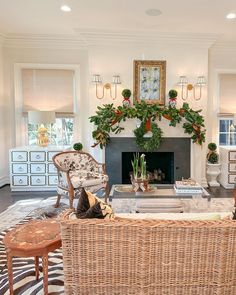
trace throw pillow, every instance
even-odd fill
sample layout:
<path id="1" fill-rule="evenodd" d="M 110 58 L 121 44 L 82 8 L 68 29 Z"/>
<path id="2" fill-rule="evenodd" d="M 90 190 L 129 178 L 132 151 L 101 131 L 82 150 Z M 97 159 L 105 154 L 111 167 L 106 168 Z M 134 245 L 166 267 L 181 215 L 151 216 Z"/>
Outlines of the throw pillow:
<path id="1" fill-rule="evenodd" d="M 91 192 L 87 191 L 86 192 L 84 188 L 82 188 L 81 194 L 79 198 L 76 214 L 77 218 L 95 218 L 112 219 L 114 218 L 114 214 L 112 209 L 111 206 L 104 202 L 93 194 Z"/>

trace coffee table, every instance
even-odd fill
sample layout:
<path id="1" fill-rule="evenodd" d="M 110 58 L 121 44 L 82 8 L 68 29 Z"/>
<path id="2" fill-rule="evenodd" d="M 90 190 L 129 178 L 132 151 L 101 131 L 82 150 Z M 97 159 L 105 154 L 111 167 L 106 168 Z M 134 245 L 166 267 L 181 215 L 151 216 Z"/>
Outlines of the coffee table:
<path id="1" fill-rule="evenodd" d="M 138 206 L 148 207 L 150 208 L 153 202 L 153 210 L 146 210 L 147 213 L 151 212 L 153 213 L 166 212 L 204 212 L 233 211 L 234 205 L 234 200 L 227 198 L 211 198 L 210 194 L 203 188 L 202 193 L 191 193 L 177 194 L 174 189 L 172 185 L 152 185 L 150 192 L 132 192 L 132 185 L 120 184 L 116 184 L 112 186 L 109 197 L 110 204 L 111 204 L 116 214 L 117 213 L 133 213 L 137 211 L 142 212 L 139 210 L 137 210 Z M 182 204 L 182 208 L 177 209 L 174 200 L 177 201 L 177 200 Z M 168 208 L 164 208 L 165 202 L 168 203 L 168 198 L 170 202 L 169 211 Z M 171 201 L 175 205 L 171 209 Z M 159 204 L 161 204 L 162 208 L 158 208 Z M 144 206 L 145 203 L 149 204 L 148 206 Z"/>
<path id="2" fill-rule="evenodd" d="M 48 219 L 44 220 L 32 220 L 25 224 L 17 226 L 17 227 L 7 233 L 4 238 L 3 242 L 6 248 L 7 257 L 7 261 L 9 284 L 10 295 L 14 295 L 13 288 L 13 280 L 12 259 L 14 256 L 19 257 L 35 257 L 35 268 L 36 280 L 40 279 L 39 278 L 39 256 L 43 257 L 42 258 L 43 272 L 44 294 L 47 295 L 48 293 L 48 253 L 57 249 L 61 247 L 60 228 L 59 224 L 56 219 Z"/>

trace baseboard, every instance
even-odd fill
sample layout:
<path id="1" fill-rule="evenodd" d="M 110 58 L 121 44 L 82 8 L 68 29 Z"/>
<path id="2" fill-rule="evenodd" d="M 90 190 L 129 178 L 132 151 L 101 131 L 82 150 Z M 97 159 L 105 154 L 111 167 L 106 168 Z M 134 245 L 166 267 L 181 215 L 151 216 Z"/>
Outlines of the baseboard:
<path id="1" fill-rule="evenodd" d="M 10 183 L 10 181 L 9 176 L 3 176 L 1 177 L 0 178 L 0 187 L 1 187 Z"/>

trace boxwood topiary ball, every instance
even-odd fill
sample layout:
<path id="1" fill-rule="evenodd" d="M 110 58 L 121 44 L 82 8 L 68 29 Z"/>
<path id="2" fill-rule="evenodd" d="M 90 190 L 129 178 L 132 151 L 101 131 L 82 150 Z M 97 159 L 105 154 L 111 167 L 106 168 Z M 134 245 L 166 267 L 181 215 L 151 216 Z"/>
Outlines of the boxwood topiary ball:
<path id="1" fill-rule="evenodd" d="M 80 151 L 80 149 L 81 151 L 83 147 L 82 143 L 75 143 L 73 146 L 74 150 Z"/>

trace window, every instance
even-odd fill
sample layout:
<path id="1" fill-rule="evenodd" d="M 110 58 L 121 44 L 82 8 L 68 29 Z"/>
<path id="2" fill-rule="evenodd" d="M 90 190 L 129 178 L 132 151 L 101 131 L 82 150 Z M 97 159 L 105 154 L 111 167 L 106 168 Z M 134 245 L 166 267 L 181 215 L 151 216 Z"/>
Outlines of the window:
<path id="1" fill-rule="evenodd" d="M 74 102 L 75 98 L 74 79 L 74 71 L 70 69 L 40 69 L 24 68 L 21 70 L 22 84 L 23 110 L 26 114 L 29 110 L 50 111 L 54 111 L 56 114 L 56 122 L 51 125 L 46 125 L 51 146 L 52 145 L 72 145 L 73 126 Z M 37 144 L 37 133 L 38 125 L 28 124 L 28 144 L 33 145 Z"/>
<path id="2" fill-rule="evenodd" d="M 55 124 L 44 126 L 47 128 L 50 141 L 50 144 L 55 145 L 70 145 L 72 144 L 73 132 L 73 118 L 56 118 L 56 120 Z M 31 145 L 36 145 L 37 143 L 37 132 L 38 126 L 36 125 L 28 124 L 28 144 Z"/>
<path id="3" fill-rule="evenodd" d="M 233 119 L 227 118 L 220 118 L 219 123 L 219 144 L 220 146 L 231 145 L 236 145 L 236 127 L 233 123 Z"/>

